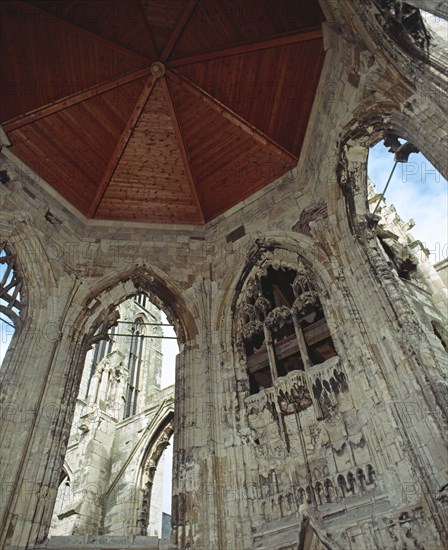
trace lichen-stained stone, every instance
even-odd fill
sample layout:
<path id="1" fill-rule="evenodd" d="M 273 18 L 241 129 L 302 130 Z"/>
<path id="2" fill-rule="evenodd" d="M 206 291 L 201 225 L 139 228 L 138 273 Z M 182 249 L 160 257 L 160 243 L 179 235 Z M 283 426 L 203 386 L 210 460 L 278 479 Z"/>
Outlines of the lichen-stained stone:
<path id="1" fill-rule="evenodd" d="M 350 550 L 412 547 L 442 549 L 448 537 L 447 484 L 446 286 L 420 253 L 411 280 L 400 277 L 396 248 L 384 247 L 385 231 L 409 240 L 406 259 L 414 263 L 414 244 L 402 222 L 386 212 L 379 221 L 370 215 L 366 164 L 369 147 L 390 133 L 410 141 L 446 176 L 447 142 L 447 56 L 431 41 L 423 46 L 402 27 L 397 12 L 401 2 L 322 0 L 326 58 L 297 167 L 204 226 L 163 226 L 86 220 L 18 161 L 5 145 L 0 154 L 10 181 L 0 184 L 0 238 L 16 256 L 26 298 L 19 326 L 0 370 L 1 394 L 0 545 L 9 550 L 32 548 L 107 548 L 106 540 L 47 540 L 69 438 L 86 353 L 101 322 L 125 299 L 144 290 L 166 311 L 179 336 L 180 350 L 176 367 L 173 488 L 173 546 L 182 550 L 246 550 L 254 548 L 345 548 Z M 276 271 L 299 270 L 303 264 L 312 278 L 337 356 L 305 369 L 278 375 L 277 383 L 253 393 L 240 315 L 242 300 L 262 287 L 269 268 Z M 105 412 L 92 409 L 77 445 L 92 456 L 92 476 L 106 476 L 105 460 L 111 427 Z M 137 528 L 130 501 L 117 503 L 112 490 L 109 510 L 119 528 Z M 273 356 L 254 346 L 253 353 L 261 369 L 278 353 L 280 337 L 272 337 Z M 92 485 L 91 501 L 84 505 L 94 527 L 103 530 Z M 254 335 L 265 320 L 263 309 L 248 301 Z M 125 459 L 125 437 L 120 436 L 116 462 L 106 474 L 115 477 Z M 115 548 L 138 548 L 139 538 L 113 543 Z M 309 394 L 303 411 L 290 396 Z M 130 487 L 126 478 L 113 491 Z M 46 216 L 48 209 L 60 223 L 54 224 Z M 82 509 L 82 503 L 73 502 L 74 515 Z M 287 356 L 286 342 L 279 352 Z"/>

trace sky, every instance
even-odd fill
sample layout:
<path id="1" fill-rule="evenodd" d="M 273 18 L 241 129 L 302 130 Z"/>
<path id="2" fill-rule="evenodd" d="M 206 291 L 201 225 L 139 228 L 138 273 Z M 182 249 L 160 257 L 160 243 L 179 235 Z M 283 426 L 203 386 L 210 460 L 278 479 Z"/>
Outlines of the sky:
<path id="1" fill-rule="evenodd" d="M 411 231 L 414 237 L 422 241 L 429 250 L 431 263 L 437 263 L 448 256 L 448 182 L 434 168 L 421 153 L 411 155 L 407 164 L 398 164 L 385 196 L 386 204 L 394 204 L 399 214 L 405 222 L 412 218 L 415 222 L 415 226 Z M 393 154 L 387 152 L 382 141 L 370 150 L 368 165 L 368 175 L 375 184 L 378 192 L 382 192 L 389 176 L 394 162 Z M 175 358 L 178 352 L 177 340 L 164 340 L 162 342 L 163 362 L 161 388 L 174 384 L 175 378 Z M 163 501 L 163 511 L 171 514 L 171 490 L 172 438 L 165 452 L 165 467 Z M 0 366 L 13 333 L 13 329 L 0 320 Z M 436 32 L 446 40 L 448 36 L 448 23 L 429 14 L 424 14 L 425 21 Z M 173 327 L 163 327 L 163 336 L 176 336 Z M 0 265 L 0 280 L 5 267 Z M 161 323 L 167 323 L 164 313 Z"/>
<path id="2" fill-rule="evenodd" d="M 438 35 L 445 40 L 448 40 L 448 25 L 447 21 L 430 13 L 420 9 L 420 13 L 421 13 L 424 21 L 427 26 Z"/>
<path id="3" fill-rule="evenodd" d="M 408 164 L 398 164 L 385 195 L 386 204 L 393 204 L 401 218 L 406 222 L 411 219 L 415 220 L 415 225 L 411 230 L 411 234 L 418 240 L 422 241 L 430 253 L 430 261 L 434 264 L 448 257 L 448 183 L 422 154 L 410 154 Z M 387 148 L 380 142 L 370 150 L 368 164 L 368 175 L 375 185 L 378 192 L 382 192 L 388 179 L 394 163 L 393 154 L 387 152 Z M 448 40 L 448 22 L 420 9 L 425 24 L 435 33 L 446 41 Z"/>
<path id="4" fill-rule="evenodd" d="M 447 180 L 442 177 L 422 154 L 410 154 L 408 164 L 398 164 L 386 193 L 385 198 L 388 205 L 393 204 L 401 217 L 406 223 L 410 219 L 415 220 L 415 225 L 410 232 L 416 239 L 422 241 L 430 253 L 430 261 L 434 264 L 448 257 L 448 187 Z M 394 162 L 393 154 L 387 152 L 387 148 L 380 142 L 369 151 L 368 175 L 375 184 L 378 193 L 382 192 L 392 169 Z M 420 9 L 425 24 L 435 33 L 446 41 L 448 40 L 448 22 Z"/>
<path id="5" fill-rule="evenodd" d="M 163 357 L 161 383 L 161 389 L 175 383 L 175 364 L 176 356 L 179 351 L 177 340 L 162 339 L 162 351 Z M 163 497 L 162 511 L 171 515 L 171 499 L 172 481 L 173 439 L 171 436 L 170 444 L 163 453 L 164 461 L 164 474 Z M 167 327 L 163 326 L 163 336 L 176 336 L 173 326 Z M 162 311 L 162 323 L 168 323 L 165 315 Z"/>
<path id="6" fill-rule="evenodd" d="M 2 313 L 0 313 L 0 367 L 2 362 L 10 341 L 14 332 L 14 328 L 9 324 L 9 319 Z M 5 263 L 0 263 L 0 281 L 7 285 L 11 282 L 12 277 L 12 273 L 9 274 L 8 280 L 4 282 L 3 278 L 6 272 L 7 264 Z M 6 301 L 0 298 L 0 304 L 4 306 L 8 305 Z M 0 245 L 0 256 L 5 256 L 4 250 Z M 4 322 L 5 319 L 8 322 Z"/>
<path id="7" fill-rule="evenodd" d="M 411 233 L 417 240 L 421 240 L 430 253 L 430 261 L 435 264 L 448 256 L 448 183 L 421 153 L 410 155 L 408 163 L 398 164 L 385 195 L 386 204 L 393 204 L 405 223 L 411 219 L 415 220 L 415 226 L 411 229 Z M 388 152 L 382 141 L 380 142 L 369 151 L 368 168 L 368 175 L 375 185 L 378 193 L 382 192 L 388 179 L 394 164 L 394 155 Z"/>
<path id="8" fill-rule="evenodd" d="M 448 223 L 447 219 L 448 205 L 447 181 L 437 172 L 421 153 L 411 155 L 407 164 L 398 164 L 385 196 L 386 204 L 394 204 L 398 212 L 405 222 L 412 218 L 417 223 L 412 230 L 413 237 L 421 240 L 430 251 L 430 260 L 435 263 L 448 256 Z M 381 142 L 370 150 L 368 164 L 368 175 L 375 184 L 378 192 L 382 191 L 392 169 L 394 157 Z M 163 359 L 161 388 L 174 384 L 175 380 L 175 359 L 178 352 L 177 340 L 163 339 L 162 344 Z M 172 438 L 165 452 L 165 467 L 162 511 L 171 514 Z M 12 328 L 0 321 L 0 365 L 12 335 Z M 173 327 L 163 327 L 163 336 L 176 336 Z M 166 316 L 162 313 L 162 323 L 168 323 Z M 0 265 L 0 279 L 5 266 Z"/>

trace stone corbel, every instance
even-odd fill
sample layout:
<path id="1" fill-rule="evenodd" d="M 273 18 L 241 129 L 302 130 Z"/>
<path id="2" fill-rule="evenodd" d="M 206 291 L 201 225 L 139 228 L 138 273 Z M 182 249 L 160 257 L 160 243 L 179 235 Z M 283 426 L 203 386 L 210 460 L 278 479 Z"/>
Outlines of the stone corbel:
<path id="1" fill-rule="evenodd" d="M 281 307 L 274 308 L 267 316 L 265 320 L 265 326 L 271 331 L 277 329 L 281 329 L 285 324 L 292 323 L 291 310 L 286 306 L 279 306 Z"/>

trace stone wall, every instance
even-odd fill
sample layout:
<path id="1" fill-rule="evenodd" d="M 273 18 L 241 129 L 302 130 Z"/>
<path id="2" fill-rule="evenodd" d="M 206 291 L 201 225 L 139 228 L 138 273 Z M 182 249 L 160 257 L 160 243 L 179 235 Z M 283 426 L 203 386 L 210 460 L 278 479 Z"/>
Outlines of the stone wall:
<path id="1" fill-rule="evenodd" d="M 165 227 L 88 221 L 79 217 L 5 150 L 2 154 L 11 180 L 0 188 L 2 236 L 17 256 L 26 288 L 26 308 L 23 327 L 15 335 L 2 367 L 2 482 L 7 489 L 1 510 L 1 542 L 7 548 L 30 548 L 47 537 L 85 356 L 97 328 L 120 302 L 141 291 L 149 292 L 176 326 L 181 345 L 176 374 L 173 501 L 174 544 L 179 548 L 210 549 L 292 548 L 299 543 L 334 548 L 443 547 L 447 526 L 446 497 L 446 359 L 438 339 L 426 328 L 439 316 L 441 298 L 407 285 L 398 278 L 378 243 L 375 223 L 367 214 L 366 150 L 389 130 L 411 141 L 447 176 L 446 104 L 446 65 L 439 51 L 420 52 L 417 45 L 397 42 L 389 33 L 390 15 L 376 2 L 321 1 L 327 20 L 325 25 L 326 61 L 298 167 L 204 227 Z M 321 418 L 315 404 L 296 415 L 283 415 L 277 400 L 268 395 L 249 396 L 245 357 L 239 349 L 235 309 L 245 285 L 265 263 L 276 261 L 298 266 L 300 256 L 316 279 L 328 326 L 346 379 L 347 389 L 334 397 L 334 414 Z M 318 370 L 330 383 L 330 366 L 323 364 Z M 56 226 L 44 217 L 49 209 L 60 222 Z M 311 370 L 301 382 L 307 386 L 313 377 Z"/>

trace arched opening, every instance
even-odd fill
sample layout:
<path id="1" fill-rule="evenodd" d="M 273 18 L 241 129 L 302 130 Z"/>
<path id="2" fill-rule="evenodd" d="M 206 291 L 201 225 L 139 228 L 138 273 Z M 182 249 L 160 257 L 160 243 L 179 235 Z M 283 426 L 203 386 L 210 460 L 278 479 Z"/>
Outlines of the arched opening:
<path id="1" fill-rule="evenodd" d="M 271 265 L 262 270 L 260 275 L 254 278 L 248 286 L 239 304 L 239 337 L 245 352 L 251 394 L 273 386 L 275 380 L 285 376 L 294 371 L 304 371 L 337 356 L 333 341 L 325 317 L 319 295 L 308 272 L 303 265 L 298 264 L 295 269 L 283 267 L 279 269 Z"/>
<path id="2" fill-rule="evenodd" d="M 392 134 L 386 134 L 385 139 L 370 148 L 367 167 L 368 175 L 368 196 L 370 212 L 379 216 L 378 236 L 388 257 L 393 264 L 399 276 L 407 280 L 416 279 L 418 264 L 428 262 L 436 266 L 436 270 L 441 269 L 448 254 L 448 246 L 446 242 L 446 236 L 448 232 L 448 182 L 415 146 L 403 139 Z"/>
<path id="3" fill-rule="evenodd" d="M 76 519 L 76 512 L 72 510 L 72 506 L 74 499 L 74 495 L 71 477 L 68 471 L 67 465 L 64 465 L 60 475 L 57 498 L 54 509 L 51 526 L 51 533 L 54 535 L 64 535 L 65 531 L 69 530 L 69 525 L 72 525 Z"/>
<path id="4" fill-rule="evenodd" d="M 174 407 L 174 359 L 179 350 L 174 327 L 160 307 L 160 303 L 143 290 L 116 305 L 102 320 L 92 338 L 93 345 L 86 355 L 65 461 L 70 468 L 69 499 L 66 478 L 60 483 L 49 536 L 92 535 L 112 535 L 117 536 L 151 534 L 161 537 L 161 527 L 148 533 L 149 519 L 157 526 L 162 524 L 163 483 L 171 487 L 172 463 L 164 459 L 164 475 L 158 475 L 155 492 L 152 496 L 152 514 L 159 514 L 159 518 L 151 517 L 149 508 L 145 514 L 145 533 L 142 527 L 141 509 L 144 489 L 138 480 L 142 457 L 150 441 L 159 436 L 159 425 L 169 415 L 170 421 L 167 442 L 173 431 L 172 422 Z M 170 351 L 164 359 L 164 348 Z M 157 459 L 158 463 L 163 449 Z"/>
<path id="5" fill-rule="evenodd" d="M 22 281 L 17 271 L 17 262 L 15 257 L 5 243 L 0 243 L 0 368 L 2 364 L 8 348 L 14 334 L 20 324 L 24 306 L 21 293 L 22 287 Z"/>
<path id="6" fill-rule="evenodd" d="M 140 535 L 156 536 L 160 539 L 169 539 L 171 535 L 171 501 L 170 494 L 171 490 L 172 460 L 172 442 L 173 426 L 172 415 L 168 414 L 161 424 L 155 435 L 151 440 L 145 453 L 141 466 L 140 479 L 139 483 L 141 494 L 137 522 Z"/>

